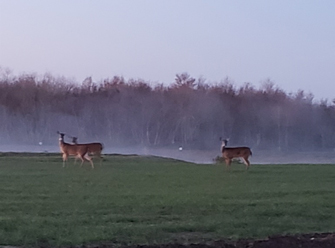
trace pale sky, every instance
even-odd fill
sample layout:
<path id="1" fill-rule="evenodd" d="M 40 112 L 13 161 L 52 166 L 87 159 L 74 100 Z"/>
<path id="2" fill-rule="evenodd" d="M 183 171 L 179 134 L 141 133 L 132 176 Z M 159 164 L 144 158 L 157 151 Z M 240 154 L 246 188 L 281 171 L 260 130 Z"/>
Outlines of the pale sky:
<path id="1" fill-rule="evenodd" d="M 238 87 L 249 81 L 258 89 L 266 79 L 271 79 L 278 87 L 289 93 L 301 89 L 314 95 L 316 99 L 327 99 L 331 100 L 335 98 L 335 0 L 329 0 L 117 0 L 0 0 L 0 67 L 11 69 L 16 76 L 22 73 L 50 74 L 74 79 L 80 83 L 89 75 L 96 82 L 116 75 L 136 79 L 140 78 L 153 83 L 163 83 L 167 85 L 173 83 L 176 74 L 186 72 L 196 78 L 203 77 L 209 82 L 219 82 L 228 76 Z"/>

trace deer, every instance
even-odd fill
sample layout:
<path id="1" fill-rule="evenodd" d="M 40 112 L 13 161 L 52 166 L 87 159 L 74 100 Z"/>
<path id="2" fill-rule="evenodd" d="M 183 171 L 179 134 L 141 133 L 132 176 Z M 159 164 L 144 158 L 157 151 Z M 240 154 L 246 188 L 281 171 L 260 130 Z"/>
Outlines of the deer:
<path id="1" fill-rule="evenodd" d="M 63 163 L 63 167 L 65 167 L 66 161 L 67 161 L 69 156 L 73 156 L 82 160 L 81 166 L 83 165 L 84 161 L 88 161 L 91 163 L 92 169 L 94 169 L 94 165 L 92 159 L 87 155 L 88 151 L 88 146 L 82 145 L 73 145 L 65 142 L 64 139 L 65 134 L 58 131 L 56 132 L 60 135 L 59 139 L 59 143 L 60 149 L 62 153 Z"/>
<path id="2" fill-rule="evenodd" d="M 88 147 L 88 154 L 98 157 L 99 157 L 100 161 L 100 165 L 101 164 L 103 159 L 101 155 L 103 148 L 103 144 L 101 143 L 96 142 L 94 143 L 90 143 L 78 144 L 78 138 L 76 137 L 72 137 L 72 143 L 75 145 L 84 145 Z M 76 157 L 75 160 L 77 159 Z"/>
<path id="3" fill-rule="evenodd" d="M 246 169 L 248 169 L 250 165 L 250 163 L 248 159 L 252 154 L 251 149 L 248 147 L 226 147 L 228 142 L 228 139 L 224 139 L 220 138 L 221 142 L 222 140 L 221 150 L 223 159 L 225 160 L 226 166 L 230 168 L 231 162 L 233 158 L 242 158 L 245 165 L 246 165 Z"/>

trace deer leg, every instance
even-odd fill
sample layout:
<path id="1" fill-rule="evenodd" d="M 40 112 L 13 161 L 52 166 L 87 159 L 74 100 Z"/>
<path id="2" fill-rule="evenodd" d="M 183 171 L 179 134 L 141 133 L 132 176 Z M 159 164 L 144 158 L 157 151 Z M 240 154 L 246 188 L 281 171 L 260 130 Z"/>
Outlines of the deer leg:
<path id="1" fill-rule="evenodd" d="M 94 165 L 92 159 L 86 154 L 84 157 L 84 159 L 90 162 L 92 167 L 92 169 L 94 169 Z"/>
<path id="2" fill-rule="evenodd" d="M 82 166 L 84 162 L 83 155 L 78 155 L 82 162 L 81 163 L 80 167 L 82 167 Z"/>
<path id="3" fill-rule="evenodd" d="M 247 157 L 244 157 L 243 160 L 246 166 L 246 169 L 248 169 L 250 165 L 250 163 Z"/>
<path id="4" fill-rule="evenodd" d="M 231 161 L 231 159 L 229 158 L 225 158 L 226 168 L 230 169 Z"/>
<path id="5" fill-rule="evenodd" d="M 65 153 L 64 152 L 62 156 L 63 160 L 63 167 L 65 167 L 65 164 L 67 160 L 67 154 Z"/>

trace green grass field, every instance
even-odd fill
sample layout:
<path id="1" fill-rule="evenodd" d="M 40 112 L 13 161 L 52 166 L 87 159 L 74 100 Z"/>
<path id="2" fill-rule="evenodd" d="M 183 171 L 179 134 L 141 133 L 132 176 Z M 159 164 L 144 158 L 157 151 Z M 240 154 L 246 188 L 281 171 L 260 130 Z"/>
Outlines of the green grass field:
<path id="1" fill-rule="evenodd" d="M 81 168 L 70 160 L 67 167 L 63 169 L 61 155 L 0 154 L 0 245 L 51 246 L 109 243 L 120 245 L 131 244 L 149 244 L 175 242 L 181 243 L 206 241 L 227 238 L 263 238 L 269 235 L 335 231 L 335 165 L 252 165 L 249 171 L 245 171 L 244 165 L 234 164 L 229 172 L 224 165 L 199 165 L 173 160 L 154 157 L 120 156 L 107 156 L 101 166 L 97 163 L 93 171 L 87 163 Z"/>

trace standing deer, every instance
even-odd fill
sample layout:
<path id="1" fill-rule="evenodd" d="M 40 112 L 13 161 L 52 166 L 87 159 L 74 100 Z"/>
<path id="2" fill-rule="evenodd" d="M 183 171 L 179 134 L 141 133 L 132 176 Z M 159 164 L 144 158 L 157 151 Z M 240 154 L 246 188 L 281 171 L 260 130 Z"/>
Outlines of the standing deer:
<path id="1" fill-rule="evenodd" d="M 102 143 L 97 143 L 99 142 L 94 143 L 90 143 L 78 144 L 77 140 L 79 139 L 76 137 L 72 137 L 72 143 L 76 145 L 84 145 L 88 147 L 88 154 L 98 157 L 100 160 L 100 164 L 101 164 L 103 159 L 101 155 L 103 148 L 103 147 Z"/>
<path id="2" fill-rule="evenodd" d="M 59 139 L 59 143 L 60 149 L 62 153 L 63 163 L 63 167 L 65 167 L 65 164 L 68 159 L 69 156 L 75 156 L 77 160 L 77 158 L 81 159 L 82 162 L 81 165 L 82 166 L 85 160 L 90 162 L 93 170 L 94 168 L 94 166 L 92 161 L 90 157 L 87 155 L 88 151 L 88 147 L 84 145 L 75 145 L 69 144 L 64 141 L 64 138 L 65 134 L 57 131 L 57 132 L 60 136 Z"/>
<path id="3" fill-rule="evenodd" d="M 225 139 L 223 141 L 221 137 L 220 139 L 222 142 L 221 148 L 222 156 L 224 159 L 227 167 L 230 167 L 232 159 L 235 158 L 242 158 L 246 166 L 246 169 L 248 169 L 250 165 L 250 163 L 248 159 L 252 154 L 251 149 L 248 147 L 226 147 L 229 140 Z"/>

